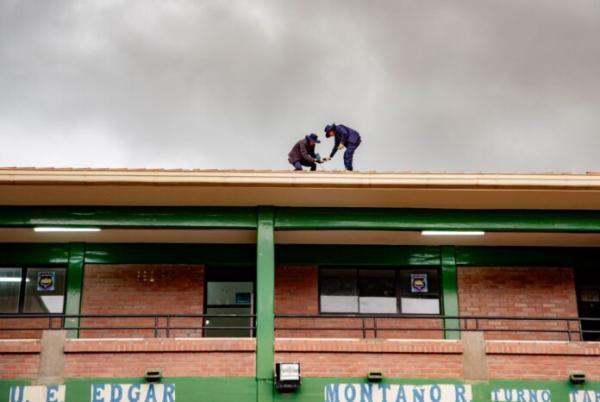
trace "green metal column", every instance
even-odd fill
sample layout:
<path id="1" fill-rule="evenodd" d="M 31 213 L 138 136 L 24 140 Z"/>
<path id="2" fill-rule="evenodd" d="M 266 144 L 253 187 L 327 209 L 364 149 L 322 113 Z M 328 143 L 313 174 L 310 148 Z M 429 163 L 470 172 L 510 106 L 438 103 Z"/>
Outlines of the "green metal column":
<path id="1" fill-rule="evenodd" d="M 80 314 L 82 289 L 85 251 L 85 245 L 81 243 L 71 243 L 69 249 L 69 254 L 67 272 L 66 294 L 65 309 L 65 314 Z M 79 324 L 79 320 L 75 318 L 70 318 L 65 321 L 65 328 L 78 328 Z M 68 330 L 67 337 L 72 338 L 76 338 L 80 335 L 78 330 Z"/>
<path id="2" fill-rule="evenodd" d="M 257 274 L 256 287 L 257 291 L 256 302 L 256 364 L 257 402 L 268 402 L 273 400 L 274 334 L 274 286 L 275 266 L 274 243 L 274 213 L 271 207 L 261 207 L 258 212 L 257 237 Z"/>
<path id="3" fill-rule="evenodd" d="M 441 265 L 443 296 L 444 315 L 458 316 L 459 312 L 457 284 L 457 273 L 455 251 L 454 246 L 441 246 Z M 459 329 L 459 320 L 455 319 L 444 319 L 445 339 L 460 339 L 460 333 L 455 330 Z"/>

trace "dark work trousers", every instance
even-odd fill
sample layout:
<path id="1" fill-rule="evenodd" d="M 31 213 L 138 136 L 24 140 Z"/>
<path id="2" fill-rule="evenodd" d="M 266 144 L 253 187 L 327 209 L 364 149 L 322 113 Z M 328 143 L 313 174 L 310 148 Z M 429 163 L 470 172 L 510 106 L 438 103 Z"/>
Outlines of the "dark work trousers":
<path id="1" fill-rule="evenodd" d="M 353 171 L 353 160 L 354 154 L 356 150 L 361 143 L 361 139 L 359 139 L 358 142 L 354 143 L 347 143 L 346 149 L 344 155 L 344 161 L 345 169 L 349 171 Z"/>
<path id="2" fill-rule="evenodd" d="M 316 171 L 317 167 L 316 163 L 312 163 L 304 161 L 296 161 L 292 163 L 290 162 L 294 167 L 295 169 L 293 170 L 298 171 L 302 171 L 304 166 L 310 167 L 311 172 L 312 171 Z"/>

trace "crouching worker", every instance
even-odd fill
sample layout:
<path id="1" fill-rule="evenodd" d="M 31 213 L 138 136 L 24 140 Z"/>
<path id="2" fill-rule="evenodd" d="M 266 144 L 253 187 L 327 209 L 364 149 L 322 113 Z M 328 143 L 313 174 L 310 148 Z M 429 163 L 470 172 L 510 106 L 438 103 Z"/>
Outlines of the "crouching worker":
<path id="1" fill-rule="evenodd" d="M 296 143 L 288 155 L 288 162 L 294 166 L 294 170 L 299 171 L 303 171 L 303 166 L 310 167 L 311 172 L 317 169 L 316 163 L 322 163 L 321 157 L 314 153 L 316 144 L 320 142 L 317 135 L 312 133 Z"/>

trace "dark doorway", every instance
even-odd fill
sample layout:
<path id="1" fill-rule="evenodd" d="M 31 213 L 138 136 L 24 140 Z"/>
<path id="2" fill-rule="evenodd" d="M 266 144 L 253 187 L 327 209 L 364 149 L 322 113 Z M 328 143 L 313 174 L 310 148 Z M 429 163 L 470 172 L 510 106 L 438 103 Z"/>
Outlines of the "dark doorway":
<path id="1" fill-rule="evenodd" d="M 241 317 L 207 317 L 205 321 L 206 328 L 204 333 L 205 337 L 254 337 L 253 325 L 255 320 L 251 317 L 243 317 L 254 314 L 255 308 L 255 269 L 250 267 L 244 268 L 208 267 L 206 271 L 205 290 L 205 312 L 208 316 L 212 314 L 225 315 L 240 315 Z"/>
<path id="2" fill-rule="evenodd" d="M 583 340 L 590 341 L 600 341 L 600 274 L 597 267 L 580 267 L 575 271 L 576 277 L 578 308 L 579 317 L 584 318 L 597 319 L 596 321 L 588 320 L 583 320 L 581 325 L 583 333 Z"/>

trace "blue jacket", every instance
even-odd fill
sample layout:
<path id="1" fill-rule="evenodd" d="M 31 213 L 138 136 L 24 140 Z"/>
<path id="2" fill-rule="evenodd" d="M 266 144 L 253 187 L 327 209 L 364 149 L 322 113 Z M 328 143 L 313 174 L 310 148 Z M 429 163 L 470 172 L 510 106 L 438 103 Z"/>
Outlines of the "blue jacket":
<path id="1" fill-rule="evenodd" d="M 332 158 L 336 153 L 340 144 L 342 144 L 347 147 L 347 144 L 357 144 L 361 142 L 361 138 L 359 133 L 355 130 L 351 128 L 344 125 L 338 124 L 336 127 L 336 131 L 334 145 L 330 155 Z"/>

